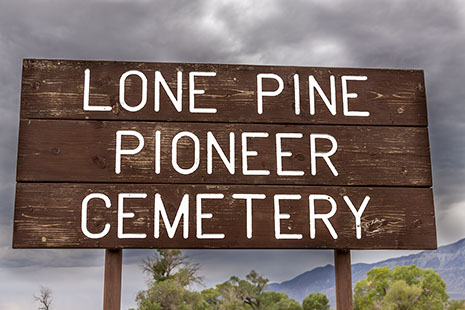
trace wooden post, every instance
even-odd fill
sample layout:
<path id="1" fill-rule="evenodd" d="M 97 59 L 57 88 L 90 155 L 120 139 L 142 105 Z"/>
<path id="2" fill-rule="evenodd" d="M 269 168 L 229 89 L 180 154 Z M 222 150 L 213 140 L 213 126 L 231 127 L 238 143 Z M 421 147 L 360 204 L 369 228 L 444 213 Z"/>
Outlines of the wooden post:
<path id="1" fill-rule="evenodd" d="M 337 310 L 353 310 L 352 289 L 351 264 L 350 250 L 334 250 L 335 275 L 336 291 L 336 298 Z"/>
<path id="2" fill-rule="evenodd" d="M 121 290 L 122 268 L 122 249 L 106 249 L 105 256 L 104 288 L 104 295 L 103 310 L 120 310 L 121 306 Z"/>

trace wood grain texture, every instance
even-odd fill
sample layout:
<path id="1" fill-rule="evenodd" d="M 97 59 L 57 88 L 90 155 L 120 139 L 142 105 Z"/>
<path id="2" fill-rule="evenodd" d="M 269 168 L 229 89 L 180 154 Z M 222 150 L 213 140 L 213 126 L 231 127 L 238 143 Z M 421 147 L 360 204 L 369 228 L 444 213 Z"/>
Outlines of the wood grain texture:
<path id="1" fill-rule="evenodd" d="M 21 120 L 17 180 L 22 181 L 71 182 L 88 182 L 165 183 L 257 184 L 408 186 L 431 186 L 431 173 L 427 132 L 426 128 L 401 127 L 280 125 L 167 123 L 48 120 Z M 173 136 L 182 131 L 190 131 L 200 138 L 200 167 L 193 173 L 186 176 L 173 169 L 171 148 Z M 334 136 L 338 144 L 337 152 L 329 158 L 340 175 L 335 176 L 322 158 L 317 158 L 317 175 L 310 175 L 310 134 L 325 133 Z M 122 156 L 120 175 L 115 173 L 115 148 L 116 130 L 137 130 L 144 136 L 145 146 L 139 154 Z M 229 158 L 229 132 L 235 133 L 235 174 L 231 175 L 215 150 L 213 150 L 213 174 L 207 174 L 206 138 L 207 131 L 211 131 Z M 269 176 L 242 175 L 241 136 L 242 132 L 268 132 L 269 138 L 248 138 L 248 150 L 258 150 L 258 156 L 248 158 L 249 169 L 270 170 Z M 305 171 L 303 176 L 287 176 L 277 175 L 275 136 L 277 132 L 303 133 L 302 139 L 282 139 L 282 151 L 291 151 L 293 155 L 282 159 L 284 169 Z M 177 159 L 180 167 L 190 168 L 194 161 L 194 145 L 191 139 L 183 138 L 179 142 Z M 160 174 L 155 174 L 154 143 L 156 130 L 161 130 L 161 155 Z M 316 145 L 317 152 L 325 152 L 331 149 L 331 142 L 326 139 L 319 139 Z M 135 149 L 139 141 L 134 137 L 124 137 L 122 146 L 126 149 Z"/>
<path id="2" fill-rule="evenodd" d="M 419 70 L 358 69 L 342 68 L 298 67 L 175 63 L 151 63 L 94 61 L 40 60 L 26 59 L 23 66 L 21 118 L 67 119 L 130 120 L 270 123 L 334 124 L 427 126 L 426 102 L 423 71 Z M 119 101 L 119 83 L 121 75 L 128 70 L 140 70 L 148 79 L 148 94 L 146 107 L 137 112 L 129 112 L 122 108 Z M 159 112 L 154 112 L 154 83 L 155 71 L 160 71 L 176 95 L 176 72 L 183 71 L 183 108 L 182 112 L 177 112 L 162 87 L 160 101 L 161 107 Z M 284 80 L 284 89 L 279 96 L 264 98 L 263 114 L 257 114 L 257 73 L 273 73 L 278 75 Z M 333 116 L 327 109 L 319 94 L 315 95 L 315 115 L 310 115 L 308 76 L 313 75 L 327 96 L 330 97 L 330 76 L 334 75 L 336 79 L 337 114 Z M 205 94 L 195 96 L 196 107 L 216 108 L 218 113 L 212 114 L 189 113 L 189 92 L 188 73 L 194 71 L 216 72 L 216 77 L 197 77 L 195 81 L 196 89 L 205 89 Z M 360 75 L 367 76 L 367 81 L 348 81 L 348 90 L 358 94 L 358 98 L 350 99 L 350 110 L 371 112 L 369 117 L 348 117 L 343 115 L 341 75 Z M 111 112 L 89 112 L 83 110 L 84 70 L 91 69 L 90 88 L 90 104 L 113 107 Z M 141 98 L 141 80 L 137 77 L 131 77 L 127 79 L 126 92 L 128 105 L 137 105 Z M 301 115 L 296 115 L 294 111 L 294 74 L 299 74 L 300 82 Z M 268 78 L 264 83 L 263 91 L 272 91 L 277 89 L 277 82 Z"/>
<path id="3" fill-rule="evenodd" d="M 352 285 L 351 260 L 350 250 L 335 250 L 334 253 L 335 278 L 336 288 L 336 298 L 337 310 L 353 310 Z"/>
<path id="4" fill-rule="evenodd" d="M 185 185 L 153 184 L 92 184 L 44 183 L 17 183 L 13 247 L 18 248 L 236 248 L 263 249 L 269 248 L 376 249 L 436 249 L 435 219 L 431 189 L 421 188 L 279 186 Z M 161 196 L 172 224 L 184 193 L 189 195 L 189 234 L 187 240 L 182 237 L 182 221 L 173 239 L 169 239 L 161 221 L 160 239 L 154 239 L 154 196 L 158 192 Z M 338 236 L 334 240 L 321 220 L 316 220 L 316 238 L 311 240 L 309 230 L 309 194 L 328 194 L 337 202 L 337 212 L 330 220 Z M 110 208 L 105 208 L 102 201 L 94 200 L 89 203 L 88 214 L 88 230 L 94 233 L 101 232 L 107 222 L 111 225 L 109 233 L 101 239 L 89 239 L 81 232 L 81 201 L 90 193 L 102 193 L 108 196 L 111 202 Z M 146 199 L 127 199 L 124 203 L 124 212 L 134 212 L 135 218 L 124 218 L 124 233 L 147 233 L 146 239 L 117 239 L 118 197 L 119 193 L 147 193 Z M 224 193 L 224 199 L 203 200 L 202 213 L 213 213 L 213 218 L 202 220 L 203 233 L 225 233 L 225 239 L 198 239 L 196 233 L 196 196 L 200 193 Z M 301 200 L 280 200 L 280 212 L 290 214 L 290 219 L 281 221 L 280 226 L 282 233 L 295 233 L 304 236 L 299 240 L 277 240 L 275 236 L 273 196 L 277 194 L 301 194 Z M 244 200 L 231 198 L 233 193 L 251 193 L 266 194 L 266 200 L 253 200 L 252 217 L 253 234 L 251 240 L 246 237 L 246 208 Z M 347 195 L 358 209 L 365 196 L 371 196 L 361 221 L 362 239 L 356 238 L 354 217 L 343 199 Z M 330 211 L 329 202 L 318 201 L 315 206 L 316 213 L 326 213 Z"/>
<path id="5" fill-rule="evenodd" d="M 106 249 L 105 254 L 105 261 L 104 284 L 104 291 L 103 310 L 121 310 L 121 298 L 122 276 L 122 261 L 123 249 Z"/>
<path id="6" fill-rule="evenodd" d="M 49 60 L 26 59 L 23 64 L 14 233 L 13 246 L 19 248 L 253 248 L 398 249 L 436 249 L 435 221 L 431 187 L 432 183 L 427 126 L 426 103 L 423 70 L 396 70 L 238 65 Z M 189 237 L 184 240 L 179 232 L 170 240 L 163 228 L 159 240 L 153 237 L 154 193 L 162 194 L 171 220 L 174 216 L 182 196 L 190 194 Z M 188 130 L 200 139 L 200 165 L 193 174 L 184 175 L 172 167 L 171 141 L 176 134 Z M 119 103 L 120 76 L 130 70 L 138 70 L 148 78 L 147 104 L 138 112 L 129 112 Z M 331 221 L 340 237 L 334 240 L 320 219 L 317 223 L 317 239 L 309 238 L 309 194 L 329 194 L 337 201 L 338 210 Z M 338 148 L 331 160 L 338 172 L 336 177 L 321 157 L 317 161 L 317 175 L 311 175 L 310 134 L 329 134 L 337 140 Z M 145 145 L 139 154 L 122 156 L 121 174 L 115 173 L 116 134 L 117 130 L 135 130 L 143 134 Z M 100 239 L 88 239 L 81 231 L 81 203 L 86 194 L 99 191 L 110 198 L 112 205 L 109 210 L 94 200 L 89 209 L 89 230 L 99 232 L 107 222 L 112 226 L 108 235 Z M 199 193 L 223 193 L 225 199 L 205 201 L 204 212 L 212 212 L 213 218 L 204 220 L 203 229 L 208 233 L 223 232 L 227 236 L 221 240 L 198 239 L 196 235 L 195 196 Z M 135 213 L 135 218 L 124 218 L 124 232 L 147 233 L 146 239 L 117 239 L 117 216 L 118 192 L 148 193 L 147 199 L 130 199 L 124 208 Z M 235 133 L 235 174 L 230 173 L 217 152 L 213 150 L 213 173 L 207 173 L 207 131 L 212 133 L 225 153 L 229 157 L 229 132 Z M 258 73 L 274 73 L 283 79 L 284 89 L 278 96 L 263 98 L 263 114 L 257 113 L 257 77 Z M 284 201 L 280 209 L 292 217 L 281 221 L 281 231 L 301 234 L 301 240 L 277 240 L 275 236 L 273 198 L 275 194 L 300 194 L 303 198 L 297 201 Z M 161 86 L 160 111 L 154 109 L 155 71 L 160 71 L 171 89 L 176 93 L 177 72 L 182 72 L 182 112 L 177 111 Z M 309 75 L 316 79 L 326 95 L 330 97 L 330 76 L 335 78 L 336 115 L 332 115 L 319 94 L 315 91 L 315 114 L 310 114 Z M 284 176 L 277 173 L 275 133 L 303 133 L 302 139 L 282 139 L 283 152 L 292 152 L 292 156 L 282 158 L 284 170 L 305 172 L 303 176 Z M 243 175 L 241 135 L 245 132 L 266 132 L 270 137 L 248 139 L 248 149 L 259 154 L 248 158 L 249 169 L 270 171 L 270 175 Z M 253 239 L 246 238 L 245 201 L 231 198 L 233 193 L 264 193 L 267 199 L 254 201 L 253 222 Z M 343 199 L 344 194 L 350 196 L 358 207 L 366 194 L 372 197 L 362 219 L 362 239 L 356 239 L 354 217 Z M 189 72 L 216 72 L 216 77 L 195 77 L 195 89 L 206 91 L 195 96 L 195 107 L 200 108 L 216 108 L 218 113 L 190 113 L 189 108 Z M 358 94 L 349 100 L 350 110 L 370 112 L 369 117 L 343 115 L 342 76 L 367 76 L 367 81 L 348 81 L 348 92 Z M 181 168 L 189 168 L 193 163 L 194 145 L 190 139 L 183 138 L 179 140 L 177 162 Z M 125 82 L 125 100 L 130 107 L 141 101 L 141 79 L 132 75 Z M 111 111 L 101 112 L 83 111 L 85 69 L 90 69 L 90 106 L 111 106 Z M 155 133 L 161 131 L 160 174 L 155 173 Z M 299 74 L 300 114 L 295 113 L 295 74 Z M 123 137 L 123 149 L 136 148 L 137 140 L 133 137 Z M 263 90 L 272 91 L 278 87 L 276 80 L 264 79 Z M 317 141 L 317 152 L 327 152 L 331 146 L 328 140 Z M 329 211 L 327 203 L 317 207 Z"/>

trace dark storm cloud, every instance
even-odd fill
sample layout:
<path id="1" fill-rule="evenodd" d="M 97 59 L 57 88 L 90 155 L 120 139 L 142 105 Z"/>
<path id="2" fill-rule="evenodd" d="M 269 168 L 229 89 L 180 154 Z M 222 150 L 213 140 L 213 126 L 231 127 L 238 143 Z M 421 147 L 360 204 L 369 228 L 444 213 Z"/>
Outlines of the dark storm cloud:
<path id="1" fill-rule="evenodd" d="M 8 248 L 10 247 L 2 247 L 0 250 L 0 257 L 2 258 L 2 262 L 0 268 L 15 268 L 29 266 L 33 265 L 39 267 L 79 267 L 102 266 L 104 257 L 104 249 L 76 250 L 67 250 L 59 249 L 49 250 L 35 249 L 33 250 L 17 249 L 13 251 Z M 154 250 L 150 250 L 132 250 L 124 252 L 124 264 L 139 264 L 145 258 L 153 255 Z"/>
<path id="2" fill-rule="evenodd" d="M 214 61 L 223 59 L 226 46 L 214 44 L 220 40 L 208 32 L 208 24 L 203 24 L 203 19 L 208 11 L 204 2 L 186 1 L 82 1 L 77 2 L 63 1 L 42 1 L 40 6 L 36 1 L 24 1 L 12 4 L 2 11 L 2 19 L 0 23 L 11 41 L 22 50 L 18 51 L 21 56 L 59 58 L 154 60 L 160 59 L 177 60 L 193 59 L 197 61 L 206 60 Z"/>
<path id="3" fill-rule="evenodd" d="M 437 211 L 440 216 L 452 205 L 465 200 L 464 185 L 465 166 L 464 117 L 465 44 L 464 15 L 459 2 L 419 1 L 237 1 L 28 1 L 3 1 L 0 5 L 0 131 L 2 135 L 0 142 L 0 230 L 5 238 L 0 239 L 0 255 L 3 266 L 76 266 L 101 264 L 101 251 L 14 251 L 9 249 L 11 240 L 21 65 L 21 60 L 26 57 L 41 58 L 96 59 L 154 61 L 221 62 L 318 66 L 420 68 L 425 70 L 428 99 L 430 130 Z M 136 263 L 149 252 L 126 251 L 126 263 Z M 445 231 L 443 240 L 457 238 L 461 227 Z M 229 255 L 217 254 L 232 260 L 244 255 L 233 251 Z M 265 251 L 251 255 L 258 261 L 268 255 Z M 305 255 L 298 255 L 303 262 Z M 245 265 L 248 259 L 241 259 Z M 313 256 L 308 252 L 308 260 Z"/>
<path id="4" fill-rule="evenodd" d="M 424 69 L 427 88 L 434 181 L 438 213 L 455 203 L 465 199 L 462 189 L 465 183 L 465 151 L 463 118 L 465 114 L 465 90 L 463 86 L 465 66 L 465 32 L 463 20 L 463 9 L 458 2 L 418 1 L 360 1 L 321 1 L 316 3 L 309 1 L 275 2 L 277 7 L 262 5 L 266 15 L 244 13 L 244 7 L 231 3 L 217 8 L 216 14 L 221 17 L 226 29 L 234 29 L 230 35 L 235 39 L 245 55 L 258 55 L 257 59 L 265 63 L 275 63 L 305 65 L 404 68 L 415 68 Z"/>
<path id="5" fill-rule="evenodd" d="M 109 2 L 82 1 L 73 3 L 62 1 L 23 1 L 2 4 L 0 13 L 0 64 L 2 71 L 0 78 L 0 128 L 2 135 L 0 143 L 0 230 L 2 234 L 0 241 L 0 255 L 3 267 L 20 267 L 33 265 L 47 267 L 91 266 L 101 265 L 101 251 L 61 250 L 54 251 L 40 250 L 10 250 L 11 240 L 13 209 L 20 80 L 22 58 L 60 58 L 171 61 L 230 61 L 226 44 L 218 44 L 221 40 L 213 35 L 207 35 L 210 25 L 203 18 L 208 12 L 203 5 L 196 1 Z M 125 263 L 136 263 L 152 251 L 130 251 L 125 254 Z"/>
<path id="6" fill-rule="evenodd" d="M 38 58 L 121 59 L 143 60 L 184 61 L 217 61 L 228 58 L 221 48 L 211 48 L 217 41 L 215 37 L 204 35 L 207 30 L 200 17 L 206 13 L 205 8 L 197 2 L 191 1 L 112 2 L 106 1 L 81 1 L 77 2 L 55 1 L 19 1 L 15 2 L 2 2 L 0 12 L 0 109 L 0 131 L 2 135 L 0 142 L 0 224 L 7 225 L 11 223 L 13 211 L 14 188 L 19 100 L 22 58 Z M 1 245 L 9 242 L 2 238 Z"/>

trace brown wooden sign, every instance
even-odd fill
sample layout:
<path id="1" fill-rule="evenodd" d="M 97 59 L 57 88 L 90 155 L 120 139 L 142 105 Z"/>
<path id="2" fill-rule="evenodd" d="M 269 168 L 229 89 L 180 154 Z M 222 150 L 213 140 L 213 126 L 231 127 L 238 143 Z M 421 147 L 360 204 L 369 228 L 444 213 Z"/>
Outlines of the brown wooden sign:
<path id="1" fill-rule="evenodd" d="M 240 185 L 188 185 L 154 184 L 21 183 L 17 187 L 17 211 L 22 220 L 17 222 L 15 239 L 28 247 L 38 248 L 46 246 L 60 248 L 73 247 L 176 248 L 349 248 L 354 249 L 377 248 L 409 248 L 414 238 L 418 247 L 432 248 L 431 241 L 427 237 L 434 228 L 431 188 L 347 187 Z"/>
<path id="2" fill-rule="evenodd" d="M 233 65 L 24 60 L 23 72 L 14 235 L 13 246 L 20 248 L 276 248 L 436 249 L 436 239 L 423 71 L 410 70 L 351 69 Z"/>
<path id="3" fill-rule="evenodd" d="M 340 126 L 235 124 L 162 123 L 135 122 L 23 120 L 21 124 L 21 134 L 19 148 L 18 181 L 76 182 L 177 183 L 250 184 L 350 185 L 431 186 L 430 168 L 427 132 L 425 128 L 378 127 L 374 126 Z"/>

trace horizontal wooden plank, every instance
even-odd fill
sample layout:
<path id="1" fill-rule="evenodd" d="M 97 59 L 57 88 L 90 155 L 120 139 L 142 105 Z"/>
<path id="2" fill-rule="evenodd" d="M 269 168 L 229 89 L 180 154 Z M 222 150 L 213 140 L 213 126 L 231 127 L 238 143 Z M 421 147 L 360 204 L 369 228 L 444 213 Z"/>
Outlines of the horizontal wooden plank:
<path id="1" fill-rule="evenodd" d="M 229 248 L 233 249 L 244 248 L 325 248 L 376 249 L 436 249 L 435 219 L 431 189 L 419 188 L 275 186 L 191 185 L 131 184 L 89 184 L 17 183 L 13 247 L 18 248 Z M 159 237 L 155 239 L 154 210 L 156 193 L 160 195 L 167 213 L 169 225 L 172 225 L 182 199 L 187 194 L 188 210 L 187 235 L 183 236 L 184 222 L 183 217 L 170 240 L 164 223 L 160 215 Z M 329 221 L 337 236 L 336 240 L 332 235 L 321 219 L 315 219 L 315 236 L 311 238 L 309 195 L 329 195 L 334 201 L 336 211 Z M 93 240 L 85 235 L 82 229 L 82 202 L 87 195 L 98 193 L 108 197 L 110 205 L 105 209 L 103 200 L 92 198 L 87 205 L 87 215 L 84 227 L 92 234 L 104 233 L 105 225 L 110 224 L 109 232 Z M 361 217 L 361 236 L 357 239 L 355 217 L 343 196 L 347 197 L 357 211 L 367 196 L 370 198 Z M 265 198 L 252 200 L 251 217 L 247 216 L 246 200 L 231 197 L 234 194 L 263 194 Z M 314 206 L 315 214 L 326 214 L 332 210 L 330 202 L 316 199 Z M 120 226 L 123 234 L 146 234 L 143 238 L 118 235 L 118 210 L 125 213 L 133 212 L 135 217 L 125 214 Z M 280 196 L 278 213 L 275 205 L 276 195 L 300 195 L 300 199 L 291 200 Z M 133 198 L 117 199 L 124 193 L 147 194 L 146 198 Z M 225 195 L 221 198 L 203 199 L 199 208 L 199 194 L 214 194 Z M 276 233 L 277 226 L 282 237 L 290 238 L 289 234 L 300 234 L 302 239 L 278 239 Z M 224 234 L 224 238 L 218 239 L 203 234 Z M 252 229 L 247 229 L 248 218 Z"/>
<path id="2" fill-rule="evenodd" d="M 415 127 L 289 125 L 175 123 L 48 120 L 21 120 L 17 180 L 32 182 L 173 183 L 250 184 L 352 185 L 373 186 L 431 186 L 431 174 L 427 128 Z M 121 172 L 116 174 L 116 133 L 120 130 L 130 130 L 140 132 L 144 142 L 142 150 L 134 155 L 121 155 Z M 230 133 L 234 135 L 235 158 L 233 172 L 229 170 L 213 146 L 210 157 L 207 152 L 207 132 L 211 132 L 226 156 L 230 161 Z M 326 159 L 314 156 L 315 169 L 312 174 L 311 136 L 324 134 L 333 136 L 335 143 L 328 138 L 314 138 L 315 152 L 328 154 L 334 146 L 336 152 Z M 121 149 L 134 151 L 140 143 L 136 136 L 122 134 Z M 183 137 L 174 143 L 177 154 L 173 156 L 172 148 L 174 137 L 182 132 L 188 132 L 198 137 L 198 168 L 195 169 L 196 148 L 193 138 Z M 302 138 L 280 138 L 282 153 L 291 152 L 277 158 L 277 133 L 291 133 L 302 134 Z M 160 171 L 156 174 L 156 131 L 160 131 Z M 268 137 L 247 137 L 247 148 L 243 146 L 244 135 L 251 132 L 267 133 Z M 282 162 L 282 171 L 301 172 L 301 176 L 278 174 L 278 162 Z M 270 175 L 247 175 L 244 171 L 245 161 L 251 173 L 266 174 L 255 170 L 268 170 Z M 207 169 L 209 156 L 212 161 L 211 175 Z M 246 149 L 248 153 L 246 160 L 243 153 Z M 254 150 L 259 155 L 253 156 Z M 193 173 L 187 172 L 192 167 Z"/>
<path id="3" fill-rule="evenodd" d="M 302 67 L 172 63 L 150 63 L 94 61 L 35 60 L 29 59 L 24 61 L 22 85 L 21 118 L 67 119 L 182 121 L 219 122 L 324 124 L 379 125 L 427 126 L 426 104 L 423 71 L 417 70 L 402 70 Z M 122 75 L 129 70 L 139 70 L 147 79 L 147 100 L 145 106 L 137 112 L 129 112 L 120 103 L 120 80 Z M 257 75 L 262 73 L 267 74 L 275 74 L 283 80 L 283 89 L 278 96 L 263 96 L 263 114 L 258 114 Z M 161 85 L 160 89 L 160 110 L 155 112 L 155 71 L 161 73 L 175 96 L 177 96 L 177 72 L 182 72 L 182 112 L 177 111 Z M 311 92 L 315 94 L 315 114 L 310 115 L 309 76 L 313 76 L 330 102 L 331 100 L 331 75 L 335 78 L 336 115 L 332 115 L 316 89 Z M 130 75 L 125 81 L 125 102 L 130 106 L 137 106 L 142 100 L 142 79 L 135 75 Z M 366 81 L 347 80 L 347 92 L 357 94 L 348 99 L 350 111 L 365 111 L 370 113 L 369 117 L 344 115 L 343 111 L 342 76 L 366 76 Z M 111 107 L 111 111 L 83 111 L 85 72 L 86 68 L 90 70 L 89 77 L 89 105 Z M 205 90 L 205 94 L 195 94 L 195 108 L 217 109 L 217 113 L 190 113 L 189 89 Z M 263 78 L 263 91 L 272 92 L 278 89 L 278 81 L 273 78 Z M 191 86 L 189 80 L 189 72 L 209 72 L 216 76 L 196 76 Z M 296 99 L 295 85 L 297 85 L 300 102 L 300 114 L 296 115 L 295 103 Z M 298 85 L 294 78 L 295 73 L 299 76 Z"/>

